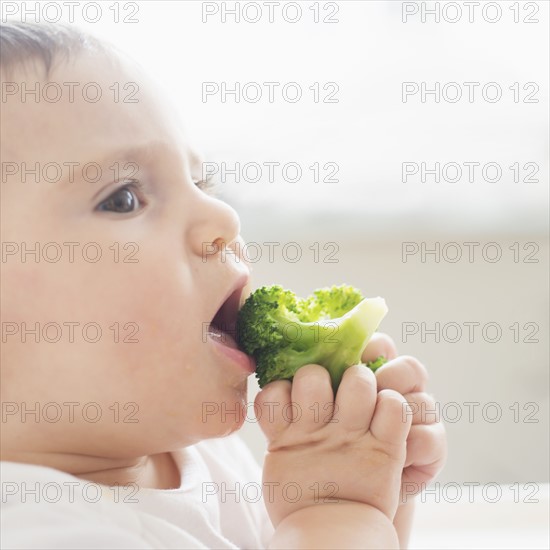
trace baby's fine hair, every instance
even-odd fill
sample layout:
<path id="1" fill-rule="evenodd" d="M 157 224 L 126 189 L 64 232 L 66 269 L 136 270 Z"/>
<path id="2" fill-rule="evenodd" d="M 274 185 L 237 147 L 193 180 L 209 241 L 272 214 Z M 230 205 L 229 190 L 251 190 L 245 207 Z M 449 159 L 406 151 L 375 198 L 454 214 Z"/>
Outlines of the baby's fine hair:
<path id="1" fill-rule="evenodd" d="M 45 24 L 8 21 L 0 24 L 0 71 L 4 77 L 17 68 L 23 68 L 30 64 L 34 64 L 33 68 L 37 70 L 36 61 L 42 68 L 46 79 L 56 62 L 74 57 L 85 51 L 104 52 L 108 50 L 101 41 L 75 26 L 58 23 L 49 23 Z"/>

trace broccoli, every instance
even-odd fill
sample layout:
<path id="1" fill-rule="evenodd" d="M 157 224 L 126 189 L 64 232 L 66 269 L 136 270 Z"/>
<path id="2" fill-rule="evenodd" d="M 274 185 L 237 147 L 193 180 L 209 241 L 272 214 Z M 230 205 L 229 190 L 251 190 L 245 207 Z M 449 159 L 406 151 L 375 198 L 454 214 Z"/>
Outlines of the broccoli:
<path id="1" fill-rule="evenodd" d="M 291 380 L 301 366 L 312 363 L 320 364 L 329 371 L 334 391 L 336 391 L 345 370 L 352 365 L 361 363 L 361 356 L 369 340 L 388 310 L 383 298 L 364 299 L 360 291 L 349 285 L 334 286 L 315 290 L 309 298 L 303 299 L 279 285 L 260 287 L 249 296 L 238 313 L 236 331 L 239 347 L 248 354 L 253 356 L 257 362 L 256 374 L 261 388 L 273 380 L 286 379 Z M 381 356 L 366 365 L 374 371 L 387 361 Z"/>

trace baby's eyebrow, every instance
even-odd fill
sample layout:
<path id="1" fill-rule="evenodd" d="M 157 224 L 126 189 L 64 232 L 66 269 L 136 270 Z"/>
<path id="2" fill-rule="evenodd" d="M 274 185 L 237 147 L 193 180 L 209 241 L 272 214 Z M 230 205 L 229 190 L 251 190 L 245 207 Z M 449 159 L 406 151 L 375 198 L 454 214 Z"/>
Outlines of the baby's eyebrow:
<path id="1" fill-rule="evenodd" d="M 102 167 L 110 162 L 123 161 L 140 161 L 144 163 L 148 163 L 156 159 L 160 159 L 172 158 L 178 154 L 177 150 L 169 143 L 161 141 L 149 141 L 147 142 L 123 147 L 109 151 L 108 153 L 103 154 L 102 159 L 99 163 Z"/>
<path id="2" fill-rule="evenodd" d="M 74 174 L 82 174 L 81 167 L 90 166 L 90 172 L 98 172 L 92 168 L 98 165 L 103 175 L 96 183 L 103 183 L 108 179 L 117 179 L 126 177 L 133 172 L 135 176 L 142 168 L 163 164 L 177 164 L 184 165 L 191 162 L 186 151 L 169 142 L 158 140 L 152 140 L 146 142 L 129 145 L 122 147 L 104 147 L 103 151 L 93 158 L 89 158 L 86 162 L 82 163 L 74 169 Z M 69 175 L 63 179 L 63 187 L 73 181 Z"/>

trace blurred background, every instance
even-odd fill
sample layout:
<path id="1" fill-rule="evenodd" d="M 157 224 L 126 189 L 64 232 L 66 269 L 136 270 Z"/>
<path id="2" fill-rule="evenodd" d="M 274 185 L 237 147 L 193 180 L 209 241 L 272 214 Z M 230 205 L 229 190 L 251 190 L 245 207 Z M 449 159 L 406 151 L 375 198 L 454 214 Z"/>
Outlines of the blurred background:
<path id="1" fill-rule="evenodd" d="M 279 283 L 305 295 L 316 287 L 346 282 L 360 287 L 367 296 L 384 296 L 390 310 L 380 329 L 393 337 L 401 353 L 417 356 L 429 369 L 433 394 L 439 402 L 449 437 L 449 458 L 440 483 L 518 484 L 521 498 L 529 494 L 529 482 L 536 483 L 538 500 L 546 498 L 549 472 L 549 294 L 548 245 L 549 167 L 548 162 L 549 2 L 479 2 L 471 18 L 465 2 L 346 1 L 332 2 L 298 2 L 303 16 L 293 24 L 281 17 L 285 1 L 275 8 L 272 24 L 262 2 L 239 2 L 240 22 L 222 9 L 233 9 L 235 3 L 187 1 L 120 2 L 120 16 L 137 18 L 137 23 L 115 24 L 107 18 L 99 24 L 75 22 L 127 50 L 169 91 L 184 117 L 191 141 L 214 171 L 223 198 L 238 210 L 252 265 L 255 285 Z M 547 537 L 547 509 L 536 508 L 539 524 L 520 523 L 534 517 L 534 508 L 512 506 L 507 516 L 502 507 L 493 524 L 523 529 L 523 547 L 534 547 Z M 260 461 L 266 445 L 252 418 L 242 433 Z M 294 103 L 282 99 L 281 89 L 289 82 L 298 83 L 304 96 Z M 249 101 L 209 90 L 234 89 L 236 81 L 247 87 Z M 438 525 L 451 525 L 457 508 L 438 514 Z M 437 539 L 422 538 L 421 547 L 443 547 Z M 264 82 L 278 83 L 271 103 Z M 248 165 L 236 182 L 235 164 Z M 260 4 L 261 19 L 252 24 L 258 9 L 244 4 Z M 287 18 L 295 19 L 296 7 L 288 7 Z M 438 102 L 432 92 L 438 82 L 441 89 Z M 251 378 L 250 401 L 258 389 Z M 488 544 L 516 544 L 513 538 Z M 271 179 L 267 163 L 277 163 Z M 439 9 L 439 23 L 429 11 Z M 254 102 L 259 87 L 263 97 Z M 464 95 L 455 101 L 457 89 Z"/>
<path id="2" fill-rule="evenodd" d="M 240 3 L 241 23 L 229 12 L 236 3 L 226 2 L 225 23 L 221 2 L 139 2 L 138 24 L 89 26 L 136 57 L 173 96 L 182 112 L 193 145 L 209 163 L 223 198 L 238 210 L 256 285 L 279 283 L 305 295 L 316 287 L 346 282 L 360 287 L 367 296 L 384 295 L 391 310 L 380 328 L 393 337 L 401 353 L 415 355 L 429 367 L 432 391 L 443 407 L 452 402 L 443 412 L 447 422 L 450 444 L 449 461 L 440 481 L 548 481 L 548 395 L 549 379 L 548 328 L 548 2 L 537 2 L 539 24 L 515 23 L 511 2 L 500 2 L 502 17 L 496 24 L 484 20 L 480 5 L 470 24 L 464 4 L 461 22 L 447 23 L 455 14 L 441 10 L 440 24 L 427 14 L 422 24 L 422 4 L 433 10 L 435 2 L 351 1 L 319 5 L 319 23 L 314 22 L 313 2 L 303 2 L 301 20 L 288 24 L 276 10 L 271 24 L 266 10 L 258 23 L 247 23 L 258 13 Z M 453 104 L 419 92 L 403 101 L 402 82 L 426 83 L 428 90 L 449 82 L 478 82 L 471 104 L 463 85 L 464 99 Z M 221 91 L 202 99 L 205 81 L 230 89 L 258 82 L 263 98 L 254 103 L 228 92 L 223 103 Z M 436 163 L 461 165 L 462 178 L 454 183 L 426 172 L 422 183 L 421 164 L 433 172 Z M 299 84 L 304 95 L 296 104 L 282 100 L 282 87 L 291 81 Z M 484 100 L 481 88 L 491 81 L 502 87 L 502 99 L 494 104 Z M 255 425 L 245 428 L 258 458 L 264 449 Z M 522 102 L 533 89 L 522 90 L 526 82 L 537 83 L 536 103 Z M 279 83 L 270 104 L 265 82 Z M 497 163 L 503 174 L 497 182 L 497 167 L 481 171 L 489 163 Z M 258 87 L 249 85 L 247 98 L 254 101 Z M 499 404 L 503 418 L 491 423 L 498 411 L 490 402 Z M 314 102 L 313 83 L 319 83 L 319 103 Z M 520 83 L 518 103 L 509 87 Z M 447 168 L 447 180 L 456 179 L 457 169 Z M 465 163 L 475 163 L 472 182 Z M 503 335 L 496 341 L 498 328 L 483 327 L 496 322 Z M 287 18 L 294 19 L 298 12 L 288 9 Z M 521 21 L 533 10 L 520 10 Z M 519 163 L 518 183 L 512 164 Z M 239 180 L 232 173 L 240 163 Z M 272 180 L 267 163 L 274 163 Z M 339 23 L 321 23 L 324 17 Z"/>

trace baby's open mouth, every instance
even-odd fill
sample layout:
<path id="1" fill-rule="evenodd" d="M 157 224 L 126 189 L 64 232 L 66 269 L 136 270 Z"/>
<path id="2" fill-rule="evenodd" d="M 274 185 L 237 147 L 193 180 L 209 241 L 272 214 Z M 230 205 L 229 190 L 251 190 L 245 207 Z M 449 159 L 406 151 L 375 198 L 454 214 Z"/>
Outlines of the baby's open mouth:
<path id="1" fill-rule="evenodd" d="M 223 303 L 210 323 L 207 332 L 208 336 L 225 345 L 235 349 L 239 349 L 236 340 L 236 325 L 241 296 L 243 287 L 239 286 Z"/>
<path id="2" fill-rule="evenodd" d="M 240 349 L 237 343 L 238 338 L 237 331 L 237 319 L 242 297 L 249 277 L 242 276 L 235 284 L 226 297 L 208 325 L 207 330 L 207 336 L 214 350 L 231 363 L 238 365 L 247 376 L 255 371 L 255 360 Z"/>

